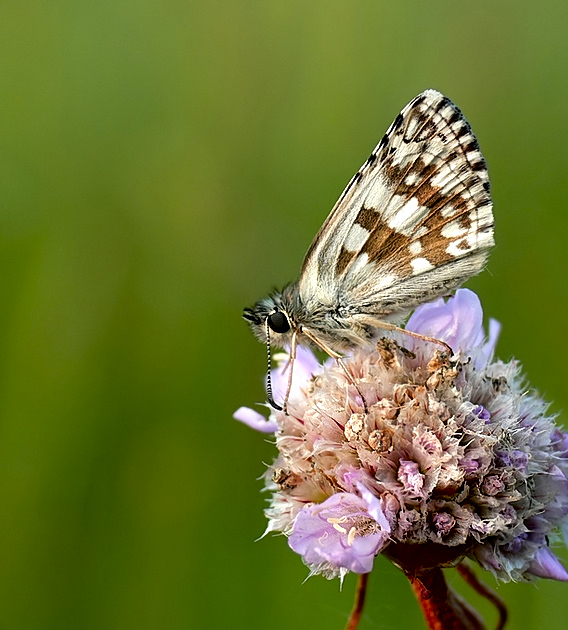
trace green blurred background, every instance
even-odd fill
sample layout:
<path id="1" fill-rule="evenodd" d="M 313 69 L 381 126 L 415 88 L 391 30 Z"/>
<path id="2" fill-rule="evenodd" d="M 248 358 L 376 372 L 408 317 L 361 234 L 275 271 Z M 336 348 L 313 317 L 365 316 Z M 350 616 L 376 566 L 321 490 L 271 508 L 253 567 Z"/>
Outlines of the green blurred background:
<path id="1" fill-rule="evenodd" d="M 262 400 L 265 353 L 241 320 L 241 308 L 295 277 L 308 244 L 347 182 L 403 105 L 425 87 L 441 89 L 464 110 L 479 138 L 490 167 L 495 203 L 497 244 L 486 272 L 468 284 L 481 295 L 486 312 L 504 323 L 498 354 L 520 358 L 531 381 L 559 411 L 566 409 L 567 221 L 566 207 L 568 63 L 568 7 L 565 2 L 511 2 L 291 0 L 183 2 L 172 0 L 4 0 L 0 6 L 0 271 L 1 277 L 0 630 L 39 629 L 342 628 L 351 605 L 354 578 L 340 586 L 317 576 L 302 585 L 308 571 L 280 537 L 254 542 L 265 526 L 260 476 L 275 452 L 265 438 L 230 419 L 235 408 Z M 361 628 L 423 627 L 420 614 L 404 577 L 381 559 L 371 577 L 369 603 Z M 507 585 L 498 589 L 511 606 L 511 628 L 566 628 L 568 585 L 543 581 L 537 585 Z"/>

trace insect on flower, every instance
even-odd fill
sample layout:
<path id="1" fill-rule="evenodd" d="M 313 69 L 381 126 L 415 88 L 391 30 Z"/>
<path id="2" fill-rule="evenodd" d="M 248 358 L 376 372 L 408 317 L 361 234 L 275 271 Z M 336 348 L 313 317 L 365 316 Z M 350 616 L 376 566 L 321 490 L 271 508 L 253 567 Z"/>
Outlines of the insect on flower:
<path id="1" fill-rule="evenodd" d="M 434 90 L 426 90 L 415 98 L 402 110 L 365 163 L 350 181 L 310 246 L 304 259 L 299 280 L 244 310 L 243 315 L 258 338 L 267 344 L 269 363 L 267 397 L 274 409 L 282 409 L 274 402 L 270 381 L 270 345 L 290 348 L 288 390 L 282 407 L 286 410 L 292 379 L 293 364 L 298 344 L 320 348 L 336 359 L 353 382 L 341 358 L 341 353 L 371 343 L 379 337 L 381 330 L 397 331 L 449 347 L 442 341 L 398 328 L 405 316 L 418 305 L 449 293 L 483 268 L 493 242 L 493 215 L 486 164 L 472 130 L 458 108 L 446 97 Z"/>

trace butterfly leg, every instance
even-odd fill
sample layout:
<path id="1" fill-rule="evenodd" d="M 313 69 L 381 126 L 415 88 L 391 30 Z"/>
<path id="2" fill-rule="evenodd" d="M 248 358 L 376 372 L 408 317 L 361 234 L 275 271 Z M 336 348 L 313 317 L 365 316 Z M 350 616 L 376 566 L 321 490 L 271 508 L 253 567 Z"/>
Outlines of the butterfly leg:
<path id="1" fill-rule="evenodd" d="M 342 357 L 338 356 L 334 358 L 343 370 L 349 382 L 354 386 L 358 393 L 361 398 L 363 405 L 365 414 L 369 413 L 368 412 L 368 408 L 364 396 L 351 373 L 349 371 L 344 362 Z"/>
<path id="2" fill-rule="evenodd" d="M 368 408 L 364 397 L 360 389 L 353 376 L 349 371 L 343 360 L 343 356 L 330 348 L 325 344 L 306 328 L 302 328 L 302 333 L 306 335 L 311 341 L 330 356 L 336 360 L 344 372 L 348 380 L 356 389 L 362 401 L 365 413 L 366 415 L 368 412 Z"/>
<path id="3" fill-rule="evenodd" d="M 284 370 L 289 369 L 287 387 L 283 404 L 283 410 L 286 415 L 288 415 L 288 401 L 291 390 L 292 384 L 293 370 L 293 366 L 296 355 L 297 343 L 297 332 L 295 331 L 293 332 L 290 351 L 289 356 L 289 360 Z"/>
<path id="4" fill-rule="evenodd" d="M 408 336 L 428 342 L 437 344 L 443 346 L 446 350 L 452 356 L 454 353 L 452 349 L 448 344 L 443 341 L 433 337 L 428 336 L 408 330 L 387 322 L 383 322 L 377 323 L 375 321 L 374 325 L 375 327 L 390 331 L 398 332 Z"/>

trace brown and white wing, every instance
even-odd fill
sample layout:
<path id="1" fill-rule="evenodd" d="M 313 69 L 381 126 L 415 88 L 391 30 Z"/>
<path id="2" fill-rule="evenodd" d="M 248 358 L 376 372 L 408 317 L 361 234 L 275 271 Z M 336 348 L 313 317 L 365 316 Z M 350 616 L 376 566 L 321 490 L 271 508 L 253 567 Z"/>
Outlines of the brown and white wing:
<path id="1" fill-rule="evenodd" d="M 453 289 L 482 269 L 493 241 L 493 215 L 486 164 L 470 127 L 458 108 L 446 97 L 434 90 L 426 90 L 410 102 L 397 117 L 366 162 L 351 180 L 313 241 L 305 257 L 299 282 L 300 295 L 305 303 L 315 302 L 324 305 L 338 304 L 356 313 L 387 315 L 404 311 Z"/>

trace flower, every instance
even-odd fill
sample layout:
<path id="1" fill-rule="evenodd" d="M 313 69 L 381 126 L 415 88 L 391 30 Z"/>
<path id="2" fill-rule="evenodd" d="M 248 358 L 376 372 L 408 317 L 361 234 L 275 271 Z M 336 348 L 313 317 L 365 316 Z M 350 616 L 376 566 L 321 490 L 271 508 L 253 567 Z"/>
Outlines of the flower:
<path id="1" fill-rule="evenodd" d="M 500 324 L 494 319 L 490 319 L 489 330 L 489 337 L 486 341 L 483 326 L 483 313 L 480 301 L 477 295 L 472 291 L 463 289 L 457 291 L 453 297 L 445 303 L 443 298 L 419 307 L 412 315 L 407 322 L 406 329 L 415 332 L 444 341 L 456 352 L 460 351 L 470 353 L 476 362 L 476 367 L 480 367 L 487 363 L 493 354 L 500 330 Z"/>
<path id="2" fill-rule="evenodd" d="M 321 503 L 307 504 L 297 515 L 289 541 L 290 547 L 302 556 L 310 566 L 325 571 L 328 565 L 339 567 L 344 573 L 348 570 L 358 573 L 371 572 L 376 554 L 380 552 L 388 541 L 390 527 L 382 511 L 379 500 L 363 488 L 363 497 L 347 492 L 335 493 Z"/>
<path id="3" fill-rule="evenodd" d="M 250 426 L 275 433 L 278 456 L 264 477 L 271 496 L 267 531 L 282 532 L 313 573 L 342 578 L 347 572 L 364 573 L 371 572 L 376 555 L 384 554 L 402 566 L 422 567 L 457 565 L 466 555 L 503 580 L 527 580 L 539 576 L 568 582 L 568 573 L 549 547 L 560 529 L 568 533 L 568 437 L 547 413 L 547 406 L 536 394 L 525 391 L 516 361 L 505 363 L 493 358 L 500 324 L 491 320 L 487 339 L 483 329 L 483 313 L 477 295 L 463 288 L 446 301 L 441 299 L 417 308 L 408 321 L 407 330 L 446 342 L 455 353 L 450 357 L 435 343 L 403 335 L 379 339 L 375 348 L 360 348 L 344 360 L 354 384 L 332 359 L 320 366 L 311 352 L 301 347 L 296 357 L 287 413 L 272 410 L 268 421 L 254 411 L 241 408 L 235 416 Z M 274 390 L 283 398 L 288 383 L 284 356 L 273 376 Z"/>

